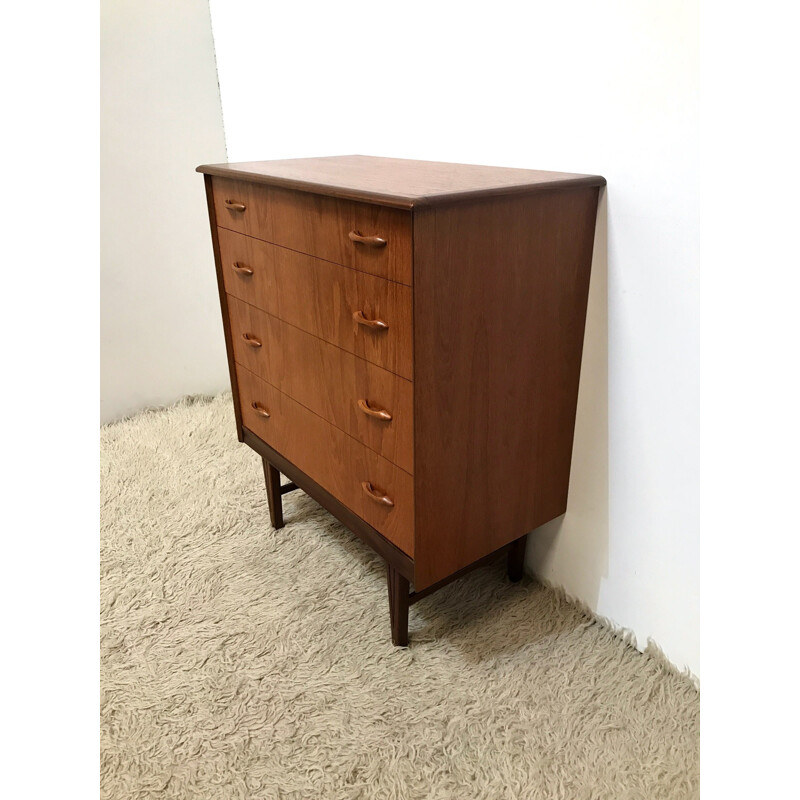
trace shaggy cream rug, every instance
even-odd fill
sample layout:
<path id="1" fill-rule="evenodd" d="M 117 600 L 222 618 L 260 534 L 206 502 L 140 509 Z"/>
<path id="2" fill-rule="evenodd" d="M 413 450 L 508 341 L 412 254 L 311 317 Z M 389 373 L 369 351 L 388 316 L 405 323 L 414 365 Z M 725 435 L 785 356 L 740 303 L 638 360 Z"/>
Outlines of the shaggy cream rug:
<path id="1" fill-rule="evenodd" d="M 651 655 L 644 655 L 554 591 L 527 579 L 515 586 L 505 580 L 503 563 L 481 569 L 411 607 L 410 649 L 391 646 L 384 568 L 372 553 L 301 491 L 284 497 L 286 527 L 277 532 L 270 527 L 260 459 L 235 438 L 230 394 L 147 413 L 102 429 L 102 635 L 101 787 L 104 798 L 221 798 L 415 798 L 452 800 L 526 798 L 582 800 L 696 797 L 698 793 L 699 699 L 693 683 Z"/>

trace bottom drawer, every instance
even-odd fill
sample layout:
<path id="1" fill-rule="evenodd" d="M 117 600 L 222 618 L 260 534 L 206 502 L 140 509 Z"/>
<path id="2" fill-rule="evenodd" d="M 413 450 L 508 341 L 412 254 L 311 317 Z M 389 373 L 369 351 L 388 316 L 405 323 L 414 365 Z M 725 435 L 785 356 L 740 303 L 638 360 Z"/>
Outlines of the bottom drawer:
<path id="1" fill-rule="evenodd" d="M 243 424 L 403 551 L 413 558 L 413 477 L 262 380 L 238 363 L 236 367 Z"/>

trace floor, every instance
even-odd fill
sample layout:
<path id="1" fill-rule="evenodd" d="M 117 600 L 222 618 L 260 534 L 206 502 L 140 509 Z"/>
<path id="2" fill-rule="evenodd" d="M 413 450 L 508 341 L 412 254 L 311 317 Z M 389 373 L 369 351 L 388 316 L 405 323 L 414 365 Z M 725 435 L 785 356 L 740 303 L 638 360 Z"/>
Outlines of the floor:
<path id="1" fill-rule="evenodd" d="M 230 394 L 140 415 L 102 430 L 101 589 L 102 636 L 101 785 L 103 798 L 351 798 L 500 799 L 692 798 L 699 797 L 699 695 L 692 682 L 649 655 L 641 654 L 557 593 L 526 577 L 519 585 L 507 582 L 502 561 L 478 570 L 411 607 L 409 649 L 394 648 L 390 643 L 385 577 L 382 562 L 306 495 L 296 491 L 284 497 L 286 527 L 276 532 L 270 527 L 260 459 L 236 440 Z"/>

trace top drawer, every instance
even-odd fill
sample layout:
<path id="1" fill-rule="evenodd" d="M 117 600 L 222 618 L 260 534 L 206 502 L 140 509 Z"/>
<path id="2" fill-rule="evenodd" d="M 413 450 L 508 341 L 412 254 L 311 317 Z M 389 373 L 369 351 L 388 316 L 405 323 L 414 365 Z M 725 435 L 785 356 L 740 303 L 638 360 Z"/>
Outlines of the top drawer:
<path id="1" fill-rule="evenodd" d="M 412 284 L 412 257 L 411 212 L 246 182 L 213 177 L 213 190 L 216 220 L 219 226 L 407 285 Z"/>

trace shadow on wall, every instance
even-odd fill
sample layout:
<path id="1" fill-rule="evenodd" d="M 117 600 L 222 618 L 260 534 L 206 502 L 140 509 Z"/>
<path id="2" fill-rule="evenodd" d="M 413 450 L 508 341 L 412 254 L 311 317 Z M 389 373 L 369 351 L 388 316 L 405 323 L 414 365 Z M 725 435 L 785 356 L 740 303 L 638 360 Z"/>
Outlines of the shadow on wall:
<path id="1" fill-rule="evenodd" d="M 579 392 L 567 513 L 533 531 L 529 537 L 526 558 L 526 568 L 535 575 L 561 587 L 596 610 L 602 578 L 607 577 L 609 534 L 608 418 L 608 268 L 607 189 L 603 188 L 600 195 L 595 236 Z"/>

